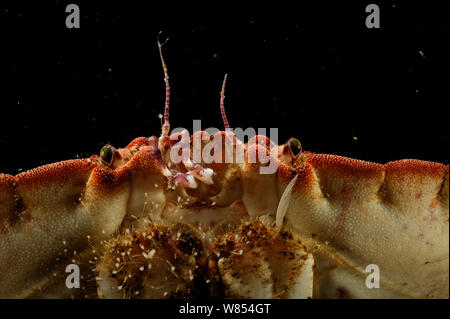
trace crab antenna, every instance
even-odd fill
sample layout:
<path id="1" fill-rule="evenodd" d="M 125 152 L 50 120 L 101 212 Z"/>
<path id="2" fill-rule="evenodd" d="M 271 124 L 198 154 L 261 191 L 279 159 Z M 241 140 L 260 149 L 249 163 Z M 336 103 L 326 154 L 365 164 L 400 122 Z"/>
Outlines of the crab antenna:
<path id="1" fill-rule="evenodd" d="M 226 131 L 230 130 L 230 128 L 226 115 L 224 106 L 225 92 L 225 87 L 227 78 L 227 74 L 225 74 L 221 91 L 220 96 L 220 105 L 221 113 L 225 128 Z"/>
<path id="2" fill-rule="evenodd" d="M 157 41 L 161 60 L 164 73 L 164 79 L 166 87 L 166 96 L 164 112 L 164 126 L 169 125 L 169 111 L 170 95 L 170 91 L 169 78 L 166 65 L 163 57 L 162 50 L 162 45 L 159 40 Z"/>

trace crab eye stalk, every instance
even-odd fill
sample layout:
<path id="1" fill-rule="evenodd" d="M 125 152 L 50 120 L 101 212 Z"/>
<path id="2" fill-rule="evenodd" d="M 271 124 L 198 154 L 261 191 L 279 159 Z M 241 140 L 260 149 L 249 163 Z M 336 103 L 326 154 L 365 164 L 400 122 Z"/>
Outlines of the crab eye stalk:
<path id="1" fill-rule="evenodd" d="M 299 156 L 302 152 L 302 147 L 300 141 L 296 138 L 292 138 L 294 137 L 290 138 L 288 142 L 289 150 L 293 158 L 295 158 Z"/>
<path id="2" fill-rule="evenodd" d="M 100 157 L 102 161 L 105 165 L 111 166 L 114 158 L 115 152 L 115 150 L 113 146 L 109 145 L 105 145 L 101 150 L 100 153 Z"/>

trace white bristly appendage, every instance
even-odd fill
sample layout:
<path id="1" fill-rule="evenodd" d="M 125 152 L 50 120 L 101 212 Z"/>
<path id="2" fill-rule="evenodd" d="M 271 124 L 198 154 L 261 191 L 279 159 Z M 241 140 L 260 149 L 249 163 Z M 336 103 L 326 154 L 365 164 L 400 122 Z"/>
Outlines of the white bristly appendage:
<path id="1" fill-rule="evenodd" d="M 284 191 L 282 195 L 277 209 L 276 216 L 276 227 L 278 227 L 282 226 L 284 218 L 286 214 L 289 204 L 292 190 L 298 177 L 298 173 L 289 183 Z"/>

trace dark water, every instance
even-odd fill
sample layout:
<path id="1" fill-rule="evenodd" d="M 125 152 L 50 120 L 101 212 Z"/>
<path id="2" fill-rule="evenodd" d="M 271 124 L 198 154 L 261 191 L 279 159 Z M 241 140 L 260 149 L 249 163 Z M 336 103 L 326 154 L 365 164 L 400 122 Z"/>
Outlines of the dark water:
<path id="1" fill-rule="evenodd" d="M 221 1 L 220 6 L 164 4 L 118 4 L 79 2 L 81 12 L 81 29 L 66 29 L 65 1 L 56 1 L 39 6 L 31 1 L 10 5 L 0 4 L 1 47 L 0 72 L 1 93 L 0 98 L 0 172 L 15 174 L 20 169 L 29 169 L 39 165 L 98 153 L 102 145 L 108 142 L 120 148 L 137 136 L 159 135 L 160 129 L 158 114 L 164 110 L 164 83 L 156 42 L 158 31 L 163 30 L 161 38 L 171 38 L 163 48 L 172 85 L 171 126 L 192 129 L 192 119 L 201 119 L 203 127 L 222 127 L 219 106 L 219 93 L 224 73 L 229 74 L 226 92 L 227 113 L 231 127 L 278 128 L 280 144 L 293 135 L 300 139 L 305 150 L 343 155 L 382 163 L 403 158 L 415 158 L 448 163 L 448 119 L 444 112 L 448 107 L 448 52 L 445 47 L 449 26 L 445 11 L 424 1 L 418 4 L 389 2 L 381 3 L 381 28 L 368 30 L 365 25 L 365 5 L 347 1 L 337 4 L 322 2 L 312 5 L 293 6 L 288 3 L 241 5 Z"/>

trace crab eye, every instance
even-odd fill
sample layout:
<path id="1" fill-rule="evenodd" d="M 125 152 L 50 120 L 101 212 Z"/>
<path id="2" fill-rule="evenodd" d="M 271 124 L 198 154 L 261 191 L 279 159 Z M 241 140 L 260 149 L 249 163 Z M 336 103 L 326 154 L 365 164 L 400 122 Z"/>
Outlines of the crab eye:
<path id="1" fill-rule="evenodd" d="M 288 142 L 290 153 L 291 151 L 291 154 L 294 158 L 300 155 L 302 151 L 302 147 L 300 141 L 296 138 L 290 138 Z"/>
<path id="2" fill-rule="evenodd" d="M 103 163 L 104 163 L 107 165 L 111 165 L 114 157 L 115 151 L 114 147 L 113 147 L 110 145 L 106 145 L 101 149 L 100 153 L 100 157 Z"/>

